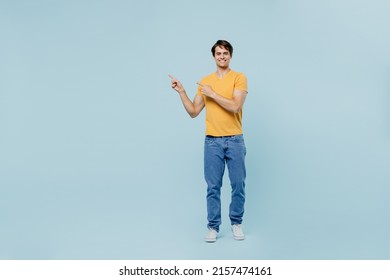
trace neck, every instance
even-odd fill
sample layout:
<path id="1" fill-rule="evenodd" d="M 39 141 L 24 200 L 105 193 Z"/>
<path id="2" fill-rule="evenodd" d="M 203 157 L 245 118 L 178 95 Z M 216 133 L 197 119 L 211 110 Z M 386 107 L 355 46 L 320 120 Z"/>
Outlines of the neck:
<path id="1" fill-rule="evenodd" d="M 228 67 L 224 68 L 218 67 L 216 72 L 218 77 L 221 78 L 227 74 L 230 70 L 230 68 Z"/>

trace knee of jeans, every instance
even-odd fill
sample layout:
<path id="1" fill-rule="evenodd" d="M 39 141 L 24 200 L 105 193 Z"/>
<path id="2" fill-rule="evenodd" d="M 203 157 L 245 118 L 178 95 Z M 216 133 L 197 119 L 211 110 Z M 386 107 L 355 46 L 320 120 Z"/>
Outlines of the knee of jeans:
<path id="1" fill-rule="evenodd" d="M 219 192 L 222 186 L 222 184 L 218 183 L 217 184 L 209 183 L 208 183 L 207 187 L 207 191 L 210 192 Z"/>
<path id="2" fill-rule="evenodd" d="M 245 182 L 243 181 L 233 181 L 235 182 L 231 182 L 232 190 L 235 191 L 244 191 L 245 189 Z"/>

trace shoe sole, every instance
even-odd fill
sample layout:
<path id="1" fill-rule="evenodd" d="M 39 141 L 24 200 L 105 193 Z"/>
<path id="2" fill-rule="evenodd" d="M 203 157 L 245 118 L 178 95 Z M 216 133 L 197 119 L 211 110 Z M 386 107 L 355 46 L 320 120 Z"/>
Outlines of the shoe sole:
<path id="1" fill-rule="evenodd" d="M 240 241 L 244 240 L 245 238 L 246 237 L 234 236 L 234 239 Z"/>
<path id="2" fill-rule="evenodd" d="M 216 239 L 205 239 L 205 242 L 209 243 L 213 243 L 216 242 Z"/>

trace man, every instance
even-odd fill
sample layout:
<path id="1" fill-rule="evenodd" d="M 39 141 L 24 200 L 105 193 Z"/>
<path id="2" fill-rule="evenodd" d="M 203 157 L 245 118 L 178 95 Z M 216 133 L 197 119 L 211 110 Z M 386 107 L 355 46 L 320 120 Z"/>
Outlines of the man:
<path id="1" fill-rule="evenodd" d="M 246 174 L 245 161 L 246 149 L 242 129 L 242 109 L 247 93 L 247 80 L 244 74 L 231 70 L 229 65 L 233 52 L 232 44 L 224 40 L 218 40 L 211 49 L 217 68 L 215 72 L 203 78 L 198 84 L 198 91 L 193 101 L 189 99 L 183 86 L 176 78 L 170 75 L 172 88 L 177 91 L 188 114 L 194 119 L 206 106 L 206 133 L 204 151 L 204 174 L 207 185 L 207 204 L 208 232 L 205 238 L 205 242 L 216 242 L 221 222 L 221 203 L 220 196 L 225 165 L 227 165 L 232 188 L 229 214 L 234 239 L 242 241 L 245 237 L 241 225 L 244 212 L 245 192 L 245 180 Z"/>

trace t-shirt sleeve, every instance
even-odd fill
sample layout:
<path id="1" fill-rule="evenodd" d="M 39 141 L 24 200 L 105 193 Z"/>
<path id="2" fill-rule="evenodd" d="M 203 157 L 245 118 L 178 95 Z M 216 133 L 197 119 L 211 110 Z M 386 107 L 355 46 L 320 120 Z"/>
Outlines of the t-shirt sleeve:
<path id="1" fill-rule="evenodd" d="M 204 95 L 201 93 L 201 87 L 198 85 L 197 93 L 195 94 L 202 96 Z M 202 78 L 199 83 L 203 84 L 204 82 L 204 78 Z"/>
<path id="2" fill-rule="evenodd" d="M 202 96 L 203 96 L 201 93 L 201 88 L 202 87 L 198 86 L 197 93 L 195 94 Z"/>
<path id="3" fill-rule="evenodd" d="M 247 80 L 246 76 L 242 73 L 239 73 L 236 78 L 235 85 L 235 89 L 240 90 L 242 90 L 248 92 L 247 84 Z"/>

